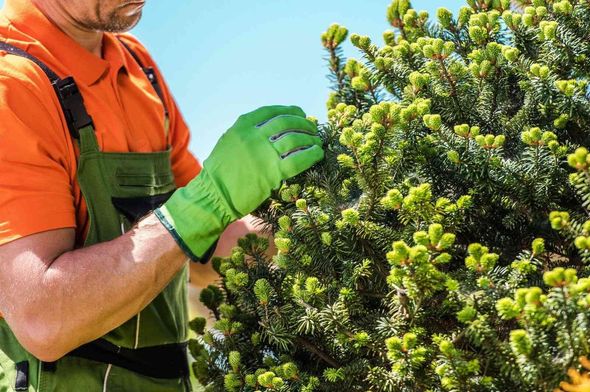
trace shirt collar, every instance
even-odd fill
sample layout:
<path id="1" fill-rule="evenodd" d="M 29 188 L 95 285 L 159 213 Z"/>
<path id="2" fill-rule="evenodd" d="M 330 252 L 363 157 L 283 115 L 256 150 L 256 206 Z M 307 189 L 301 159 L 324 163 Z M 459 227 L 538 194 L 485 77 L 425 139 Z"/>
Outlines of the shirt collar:
<path id="1" fill-rule="evenodd" d="M 91 85 L 97 82 L 107 71 L 118 72 L 121 67 L 127 68 L 126 56 L 122 49 L 122 45 L 112 33 L 105 33 L 103 37 L 103 58 L 100 58 L 83 47 L 61 30 L 52 22 L 29 0 L 6 0 L 2 12 L 15 28 L 30 36 L 37 41 L 53 55 L 59 64 L 63 65 L 63 72 L 70 74 L 61 76 L 73 76 L 75 80 L 79 81 L 87 85 Z"/>
<path id="2" fill-rule="evenodd" d="M 103 37 L 103 55 L 104 61 L 107 61 L 109 65 L 112 72 L 116 73 L 120 71 L 121 69 L 127 72 L 128 68 L 128 57 L 131 55 L 119 40 L 115 34 L 109 33 L 105 33 Z"/>

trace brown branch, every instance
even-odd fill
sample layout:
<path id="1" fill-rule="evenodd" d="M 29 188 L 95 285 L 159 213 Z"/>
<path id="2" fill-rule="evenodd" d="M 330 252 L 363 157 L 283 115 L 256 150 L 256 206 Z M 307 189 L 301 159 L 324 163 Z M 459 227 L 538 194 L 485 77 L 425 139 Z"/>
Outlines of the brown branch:
<path id="1" fill-rule="evenodd" d="M 441 69 L 445 78 L 448 82 L 451 88 L 451 96 L 455 98 L 457 97 L 457 89 L 454 80 L 452 79 L 442 58 L 439 58 L 438 60 L 441 67 Z M 458 104 L 457 100 L 456 103 Z"/>
<path id="2" fill-rule="evenodd" d="M 316 355 L 332 367 L 337 369 L 342 366 L 333 358 L 316 347 L 313 343 L 306 339 L 302 337 L 297 337 L 296 342 L 312 353 Z"/>

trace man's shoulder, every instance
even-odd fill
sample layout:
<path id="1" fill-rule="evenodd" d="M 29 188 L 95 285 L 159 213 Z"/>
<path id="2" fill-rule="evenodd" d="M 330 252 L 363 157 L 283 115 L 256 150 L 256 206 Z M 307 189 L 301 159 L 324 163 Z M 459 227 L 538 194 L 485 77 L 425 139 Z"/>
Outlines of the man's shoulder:
<path id="1" fill-rule="evenodd" d="M 42 69 L 32 61 L 26 58 L 0 50 L 0 86 L 15 88 L 25 88 L 39 97 L 51 95 L 53 91 L 50 80 Z"/>

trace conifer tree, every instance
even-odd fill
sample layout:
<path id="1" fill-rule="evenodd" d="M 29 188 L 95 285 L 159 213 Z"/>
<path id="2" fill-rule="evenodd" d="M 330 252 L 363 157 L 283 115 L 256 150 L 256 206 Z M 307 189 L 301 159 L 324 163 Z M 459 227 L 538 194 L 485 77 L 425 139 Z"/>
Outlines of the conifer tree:
<path id="1" fill-rule="evenodd" d="M 201 299 L 217 320 L 210 330 L 202 317 L 190 323 L 200 337 L 191 342 L 195 374 L 209 391 L 461 391 L 530 391 L 577 390 L 588 362 L 579 358 L 590 354 L 590 158 L 590 106 L 588 85 L 590 69 L 590 1 L 573 0 L 472 0 L 455 15 L 442 7 L 433 19 L 426 12 L 414 10 L 408 0 L 393 0 L 386 13 L 392 28 L 383 34 L 384 46 L 379 46 L 368 37 L 355 34 L 349 36 L 361 57 L 346 59 L 340 45 L 349 37 L 345 26 L 333 25 L 321 36 L 327 57 L 333 91 L 328 100 L 328 122 L 320 127 L 327 159 L 285 185 L 255 214 L 270 226 L 278 252 L 271 260 L 265 255 L 269 240 L 250 235 L 242 239 L 229 258 L 213 260 L 222 281 L 203 291 Z"/>

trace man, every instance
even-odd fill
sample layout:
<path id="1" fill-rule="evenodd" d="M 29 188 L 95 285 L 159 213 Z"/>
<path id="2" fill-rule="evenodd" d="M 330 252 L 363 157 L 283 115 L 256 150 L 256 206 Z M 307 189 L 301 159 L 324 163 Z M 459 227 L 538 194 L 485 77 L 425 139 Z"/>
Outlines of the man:
<path id="1" fill-rule="evenodd" d="M 151 57 L 136 39 L 124 32 L 140 20 L 143 2 L 134 0 L 7 0 L 0 19 L 0 314 L 0 389 L 23 391 L 190 391 L 186 357 L 187 321 L 186 298 L 187 260 L 206 262 L 215 246 L 228 248 L 229 228 L 248 221 L 248 214 L 260 205 L 281 182 L 304 171 L 324 157 L 316 128 L 298 107 L 268 106 L 243 116 L 221 137 L 210 156 L 201 164 L 188 152 L 189 132 Z"/>

